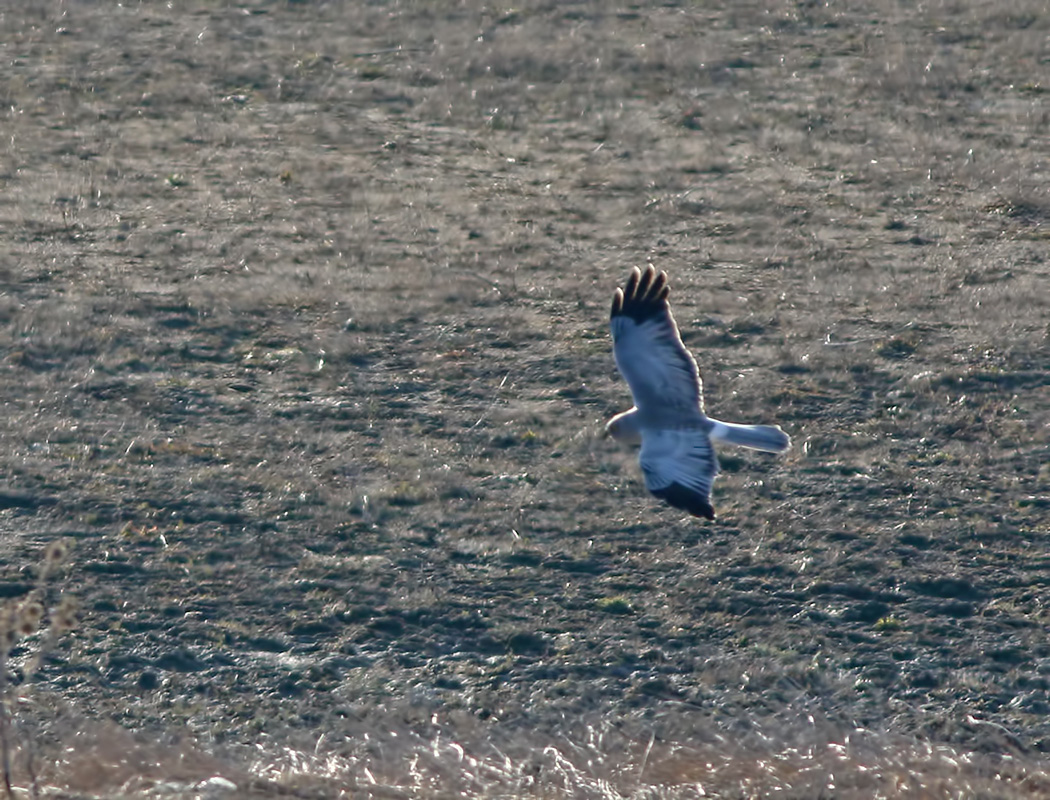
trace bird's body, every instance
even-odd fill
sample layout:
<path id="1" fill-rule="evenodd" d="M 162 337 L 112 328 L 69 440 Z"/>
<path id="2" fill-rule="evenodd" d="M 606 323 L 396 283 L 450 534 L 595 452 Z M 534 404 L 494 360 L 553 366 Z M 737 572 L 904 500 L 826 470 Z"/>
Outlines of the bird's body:
<path id="1" fill-rule="evenodd" d="M 701 377 L 695 361 L 683 344 L 668 302 L 667 275 L 650 266 L 643 272 L 635 267 L 625 287 L 616 289 L 611 310 L 611 327 L 616 365 L 630 386 L 635 406 L 608 421 L 605 432 L 620 441 L 641 444 L 639 459 L 647 489 L 657 497 L 696 516 L 715 519 L 709 495 L 719 467 L 712 440 L 770 452 L 783 452 L 790 446 L 790 439 L 778 426 L 730 424 L 709 418 L 704 412 Z"/>

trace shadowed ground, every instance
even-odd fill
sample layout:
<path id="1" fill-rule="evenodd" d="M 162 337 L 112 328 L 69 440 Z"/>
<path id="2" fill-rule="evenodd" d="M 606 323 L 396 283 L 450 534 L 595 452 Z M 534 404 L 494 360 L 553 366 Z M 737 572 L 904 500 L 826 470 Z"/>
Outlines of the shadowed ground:
<path id="1" fill-rule="evenodd" d="M 763 1 L 728 4 L 531 4 L 515 9 L 469 3 L 70 3 L 3 10 L 0 167 L 0 348 L 3 385 L 0 563 L 5 595 L 26 594 L 42 544 L 62 536 L 75 541 L 65 584 L 81 598 L 81 623 L 49 656 L 20 715 L 37 728 L 44 762 L 68 736 L 68 713 L 119 724 L 112 736 L 185 737 L 276 791 L 291 780 L 285 748 L 312 754 L 299 772 L 352 789 L 367 785 L 365 732 L 386 743 L 383 781 L 423 796 L 466 779 L 467 767 L 426 783 L 389 755 L 391 729 L 418 755 L 462 739 L 468 754 L 525 766 L 548 746 L 581 769 L 588 756 L 617 792 L 794 791 L 811 798 L 841 762 L 862 797 L 865 758 L 892 782 L 920 770 L 957 787 L 1038 797 L 1049 741 L 1050 504 L 1050 348 L 1047 16 L 1042 3 L 822 4 Z M 631 403 L 612 361 L 606 318 L 613 287 L 647 261 L 670 273 L 675 317 L 704 374 L 708 407 L 717 418 L 780 422 L 795 444 L 784 459 L 730 451 L 714 489 L 717 523 L 696 522 L 646 496 L 633 454 L 598 439 L 603 420 Z M 513 792 L 585 791 L 589 777 L 545 762 Z M 859 727 L 875 733 L 842 761 L 823 756 Z M 460 791 L 482 795 L 507 788 L 484 770 Z M 758 752 L 787 771 L 753 767 Z"/>

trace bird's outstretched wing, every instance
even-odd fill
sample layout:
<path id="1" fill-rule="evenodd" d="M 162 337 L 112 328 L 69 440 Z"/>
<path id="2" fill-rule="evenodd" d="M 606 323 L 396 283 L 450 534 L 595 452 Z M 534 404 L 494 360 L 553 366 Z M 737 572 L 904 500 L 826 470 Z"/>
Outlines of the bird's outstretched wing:
<path id="1" fill-rule="evenodd" d="M 611 329 L 614 345 L 614 355 L 619 370 L 629 384 L 635 404 L 645 414 L 661 414 L 670 416 L 684 414 L 692 416 L 703 407 L 701 378 L 695 361 L 684 345 L 668 303 L 669 288 L 665 271 L 658 273 L 649 265 L 643 273 L 635 266 L 624 288 L 616 289 L 611 310 Z"/>
<path id="2" fill-rule="evenodd" d="M 715 516 L 710 499 L 712 485 L 718 470 L 717 458 L 707 433 L 699 429 L 680 430 L 660 429 L 645 431 L 639 458 L 646 487 L 652 494 L 674 507 L 682 509 L 693 515 L 713 520 Z"/>

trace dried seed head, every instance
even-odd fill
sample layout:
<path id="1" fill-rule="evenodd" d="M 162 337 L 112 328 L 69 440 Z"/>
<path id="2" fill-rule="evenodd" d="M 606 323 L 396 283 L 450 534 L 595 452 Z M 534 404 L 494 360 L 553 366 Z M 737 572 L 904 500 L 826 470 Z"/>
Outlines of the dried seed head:
<path id="1" fill-rule="evenodd" d="M 23 618 L 28 618 L 37 623 L 43 618 L 44 612 L 44 607 L 40 602 L 34 601 L 30 601 L 23 604 L 20 609 L 20 613 Z"/>
<path id="2" fill-rule="evenodd" d="M 52 629 L 57 633 L 63 633 L 72 630 L 75 626 L 77 613 L 79 605 L 76 598 L 72 595 L 67 594 L 63 595 L 58 606 L 54 611 L 52 617 Z"/>
<path id="3" fill-rule="evenodd" d="M 12 627 L 5 627 L 0 630 L 0 650 L 7 652 L 11 650 L 17 643 L 19 638 L 18 632 Z"/>
<path id="4" fill-rule="evenodd" d="M 69 555 L 69 546 L 67 540 L 63 539 L 59 539 L 51 542 L 46 547 L 44 556 L 45 562 L 49 567 L 58 566 L 65 562 Z"/>
<path id="5" fill-rule="evenodd" d="M 44 614 L 44 609 L 41 603 L 34 601 L 26 601 L 19 606 L 16 616 L 16 626 L 19 632 L 23 635 L 28 635 L 34 632 L 37 628 Z"/>
<path id="6" fill-rule="evenodd" d="M 52 623 L 52 629 L 57 634 L 62 634 L 71 631 L 75 626 L 75 615 L 59 615 L 56 615 Z"/>

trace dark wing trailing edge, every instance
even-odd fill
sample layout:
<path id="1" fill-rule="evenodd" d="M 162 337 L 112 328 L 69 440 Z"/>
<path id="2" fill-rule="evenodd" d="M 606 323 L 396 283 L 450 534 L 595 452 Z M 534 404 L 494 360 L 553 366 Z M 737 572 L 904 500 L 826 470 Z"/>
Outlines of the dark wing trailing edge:
<path id="1" fill-rule="evenodd" d="M 657 490 L 650 490 L 652 495 L 666 502 L 672 507 L 684 510 L 695 517 L 703 517 L 709 520 L 715 520 L 714 509 L 708 497 L 704 497 L 699 491 L 680 484 L 675 483 L 663 489 Z"/>
<path id="2" fill-rule="evenodd" d="M 676 508 L 683 509 L 693 515 L 713 520 L 715 516 L 710 499 L 713 481 L 718 472 L 718 460 L 706 431 L 695 430 L 649 430 L 644 433 L 639 459 L 646 487 L 650 493 Z"/>

